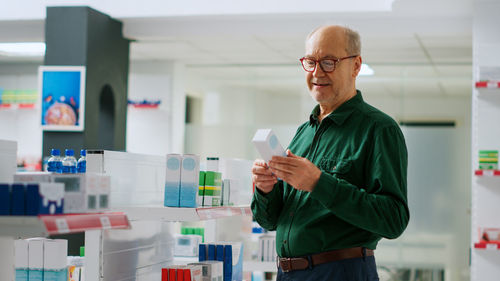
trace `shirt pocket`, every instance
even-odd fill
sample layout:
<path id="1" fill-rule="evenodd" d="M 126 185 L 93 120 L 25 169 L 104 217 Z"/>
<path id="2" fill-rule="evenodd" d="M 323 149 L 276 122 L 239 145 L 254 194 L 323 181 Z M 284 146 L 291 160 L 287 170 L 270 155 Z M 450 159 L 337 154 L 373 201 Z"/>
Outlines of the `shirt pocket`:
<path id="1" fill-rule="evenodd" d="M 335 175 L 344 175 L 348 174 L 352 167 L 352 161 L 348 159 L 335 159 L 323 158 L 320 162 L 319 168 L 323 171 L 330 174 Z"/>

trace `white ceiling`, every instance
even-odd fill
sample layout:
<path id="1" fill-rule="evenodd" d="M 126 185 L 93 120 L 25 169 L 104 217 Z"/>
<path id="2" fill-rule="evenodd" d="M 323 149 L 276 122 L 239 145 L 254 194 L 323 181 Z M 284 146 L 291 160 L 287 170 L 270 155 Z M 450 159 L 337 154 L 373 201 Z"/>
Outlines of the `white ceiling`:
<path id="1" fill-rule="evenodd" d="M 362 57 L 375 71 L 375 76 L 358 78 L 358 86 L 366 95 L 467 96 L 471 94 L 472 68 L 472 0 L 395 0 L 391 12 L 310 13 L 242 15 L 230 15 L 220 16 L 208 15 L 196 16 L 128 17 L 118 18 L 124 22 L 124 35 L 135 40 L 131 45 L 131 60 L 136 61 L 161 60 L 178 61 L 186 64 L 189 77 L 188 90 L 203 91 L 207 81 L 214 87 L 238 87 L 293 94 L 302 94 L 304 90 L 304 77 L 297 59 L 303 55 L 304 38 L 311 30 L 319 25 L 337 23 L 346 24 L 360 32 L 362 39 Z M 0 21 L 0 42 L 33 41 L 43 41 L 43 20 L 24 20 L 20 21 Z M 29 58 L 18 59 L 0 57 L 0 62 L 34 60 Z"/>

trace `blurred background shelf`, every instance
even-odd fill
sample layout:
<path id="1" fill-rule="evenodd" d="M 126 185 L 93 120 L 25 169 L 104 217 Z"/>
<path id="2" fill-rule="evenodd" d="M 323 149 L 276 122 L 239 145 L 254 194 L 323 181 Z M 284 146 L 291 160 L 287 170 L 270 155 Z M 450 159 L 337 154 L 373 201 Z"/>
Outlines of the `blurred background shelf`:
<path id="1" fill-rule="evenodd" d="M 130 224 L 128 218 L 124 213 L 93 213 L 91 214 L 76 214 L 54 215 L 44 215 L 36 217 L 22 216 L 0 216 L 0 236 L 7 236 L 23 238 L 34 237 L 43 237 L 56 234 L 63 234 L 83 232 L 89 230 L 112 229 L 130 229 Z"/>
<path id="2" fill-rule="evenodd" d="M 236 216 L 242 215 L 251 216 L 252 214 L 249 206 L 231 206 L 211 207 L 189 208 L 181 208 L 157 206 L 135 206 L 133 207 L 117 207 L 116 210 L 126 213 L 130 220 L 150 220 L 171 221 L 188 222 L 213 219 Z"/>

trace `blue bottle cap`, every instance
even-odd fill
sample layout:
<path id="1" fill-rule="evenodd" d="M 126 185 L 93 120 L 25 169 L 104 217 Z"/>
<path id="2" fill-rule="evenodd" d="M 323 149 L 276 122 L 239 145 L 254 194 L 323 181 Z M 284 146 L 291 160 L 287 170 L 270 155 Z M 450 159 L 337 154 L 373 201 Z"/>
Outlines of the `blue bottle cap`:
<path id="1" fill-rule="evenodd" d="M 72 149 L 66 149 L 65 151 L 65 155 L 68 156 L 74 156 L 74 150 Z"/>
<path id="2" fill-rule="evenodd" d="M 60 150 L 58 149 L 52 149 L 51 151 L 51 155 L 56 156 L 60 156 Z"/>
<path id="3" fill-rule="evenodd" d="M 86 156 L 86 150 L 85 149 L 81 149 L 80 152 L 80 156 Z"/>

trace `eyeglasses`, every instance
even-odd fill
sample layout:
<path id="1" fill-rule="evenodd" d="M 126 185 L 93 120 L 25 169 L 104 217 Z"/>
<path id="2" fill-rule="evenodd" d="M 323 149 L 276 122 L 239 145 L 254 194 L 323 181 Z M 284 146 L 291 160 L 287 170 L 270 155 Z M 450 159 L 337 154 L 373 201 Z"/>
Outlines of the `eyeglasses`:
<path id="1" fill-rule="evenodd" d="M 319 63 L 321 70 L 325 73 L 330 73 L 334 71 L 338 63 L 343 60 L 357 57 L 357 55 L 352 55 L 354 56 L 349 56 L 336 59 L 326 58 L 317 60 L 313 58 L 309 58 L 305 57 L 300 58 L 300 61 L 305 71 L 310 72 L 315 72 L 317 63 Z"/>

